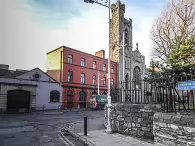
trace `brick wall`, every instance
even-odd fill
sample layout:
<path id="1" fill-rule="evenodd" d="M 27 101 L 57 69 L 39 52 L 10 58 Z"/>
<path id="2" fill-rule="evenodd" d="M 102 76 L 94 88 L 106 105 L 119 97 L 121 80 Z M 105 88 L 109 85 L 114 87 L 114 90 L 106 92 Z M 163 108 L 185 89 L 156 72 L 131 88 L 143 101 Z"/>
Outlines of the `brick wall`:
<path id="1" fill-rule="evenodd" d="M 86 100 L 88 102 L 91 95 L 94 90 L 97 94 L 98 76 L 98 69 L 100 73 L 100 94 L 107 92 L 108 84 L 107 80 L 108 66 L 108 60 L 103 58 L 98 57 L 84 52 L 77 50 L 64 46 L 62 46 L 55 50 L 48 53 L 48 63 L 49 68 L 47 71 L 48 74 L 55 79 L 55 80 L 60 81 L 60 68 L 63 68 L 62 69 L 62 77 L 61 77 L 63 84 L 64 89 L 63 92 L 63 102 L 67 102 L 67 91 L 70 90 L 74 94 L 73 97 L 73 101 L 76 102 L 80 100 L 79 97 L 79 93 L 84 90 L 84 91 L 87 95 Z M 115 62 L 111 62 L 110 70 L 114 65 L 114 71 L 111 75 L 111 80 L 114 79 L 114 83 L 116 88 L 118 85 L 118 64 Z M 73 80 L 70 84 L 68 81 L 68 74 L 69 70 L 73 72 Z M 69 54 L 73 56 L 73 62 L 72 64 L 68 63 L 68 56 Z M 81 74 L 84 73 L 85 75 L 85 84 L 81 84 Z M 61 51 L 63 54 L 63 66 L 61 67 L 60 65 Z M 85 58 L 85 67 L 81 67 L 81 58 Z M 93 78 L 94 74 L 96 77 L 96 88 L 94 88 L 93 82 Z M 106 86 L 104 87 L 102 78 L 106 78 Z M 96 61 L 96 68 L 93 68 L 93 62 Z M 103 70 L 103 65 L 106 64 L 106 71 Z"/>
<path id="2" fill-rule="evenodd" d="M 47 74 L 57 81 L 58 82 L 60 82 L 60 70 L 47 70 Z M 63 81 L 63 72 L 62 70 L 61 77 L 61 81 Z"/>
<path id="3" fill-rule="evenodd" d="M 93 75 L 96 75 L 96 80 L 98 77 L 98 70 L 100 71 L 101 77 L 101 78 L 106 77 L 107 77 L 108 65 L 108 61 L 105 59 L 94 56 L 86 53 L 71 49 L 67 48 L 65 48 L 64 51 L 64 74 L 63 72 L 64 80 L 62 81 L 67 82 L 68 80 L 68 72 L 69 70 L 73 71 L 73 83 L 80 84 L 81 82 L 81 73 L 85 73 L 86 79 L 86 84 L 93 85 Z M 116 84 L 117 78 L 117 63 L 113 62 L 111 62 L 111 69 L 113 65 L 114 67 L 114 73 L 111 73 L 111 78 L 113 78 Z M 73 56 L 73 64 L 68 64 L 68 54 L 74 55 Z M 86 64 L 85 68 L 81 66 L 81 58 L 85 58 Z M 93 61 L 96 61 L 96 69 L 93 68 Z M 106 71 L 103 71 L 103 64 L 106 64 Z M 100 86 L 103 86 L 103 82 L 104 81 L 100 80 Z M 108 85 L 108 84 L 109 83 L 105 84 Z"/>

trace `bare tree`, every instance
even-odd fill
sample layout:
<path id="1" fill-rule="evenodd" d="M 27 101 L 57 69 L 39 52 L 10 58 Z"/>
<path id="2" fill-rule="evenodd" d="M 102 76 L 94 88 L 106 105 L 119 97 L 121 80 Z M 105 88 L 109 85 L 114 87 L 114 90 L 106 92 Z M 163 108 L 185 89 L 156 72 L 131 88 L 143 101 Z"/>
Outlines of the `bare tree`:
<path id="1" fill-rule="evenodd" d="M 151 31 L 150 35 L 152 42 L 151 56 L 155 59 L 160 61 L 162 63 L 167 63 L 170 54 L 174 48 L 172 45 L 172 41 L 176 40 L 177 38 L 177 43 L 181 44 L 180 43 L 184 40 L 187 40 L 193 36 L 195 35 L 195 0 L 172 0 L 172 1 L 166 8 L 159 17 L 155 20 L 153 25 Z"/>

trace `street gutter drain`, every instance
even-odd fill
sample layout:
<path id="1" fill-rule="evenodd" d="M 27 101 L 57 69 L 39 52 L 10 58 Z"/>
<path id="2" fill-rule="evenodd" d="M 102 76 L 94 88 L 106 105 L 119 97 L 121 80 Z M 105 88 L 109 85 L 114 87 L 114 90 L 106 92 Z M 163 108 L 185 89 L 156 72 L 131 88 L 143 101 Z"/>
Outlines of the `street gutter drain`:
<path id="1" fill-rule="evenodd" d="M 75 146 L 89 146 L 89 145 L 78 140 L 74 137 L 70 135 L 69 136 L 67 133 L 66 138 L 72 142 Z"/>

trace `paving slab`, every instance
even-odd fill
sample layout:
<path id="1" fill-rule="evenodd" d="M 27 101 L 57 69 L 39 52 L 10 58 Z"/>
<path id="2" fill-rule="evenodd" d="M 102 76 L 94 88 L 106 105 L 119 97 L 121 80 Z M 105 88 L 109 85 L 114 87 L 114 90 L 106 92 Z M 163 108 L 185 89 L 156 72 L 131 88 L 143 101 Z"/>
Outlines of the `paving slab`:
<path id="1" fill-rule="evenodd" d="M 104 130 L 100 130 L 90 131 L 88 132 L 88 136 L 84 136 L 83 133 L 77 133 L 81 136 L 88 141 L 92 143 L 97 146 L 153 146 L 153 144 L 145 142 L 141 140 L 128 136 L 122 135 L 123 134 L 114 133 L 110 134 L 106 133 L 105 128 Z"/>

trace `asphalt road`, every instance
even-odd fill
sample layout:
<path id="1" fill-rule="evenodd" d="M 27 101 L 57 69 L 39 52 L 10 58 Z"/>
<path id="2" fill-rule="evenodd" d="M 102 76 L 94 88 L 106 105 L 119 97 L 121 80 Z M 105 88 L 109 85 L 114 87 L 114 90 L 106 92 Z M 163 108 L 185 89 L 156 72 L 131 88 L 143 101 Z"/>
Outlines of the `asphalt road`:
<path id="1" fill-rule="evenodd" d="M 64 144 L 58 137 L 57 133 L 61 128 L 64 125 L 68 124 L 75 125 L 74 131 L 78 132 L 82 132 L 83 130 L 83 123 L 82 123 L 84 116 L 87 116 L 89 120 L 88 121 L 88 130 L 96 130 L 101 129 L 104 127 L 102 126 L 103 122 L 104 112 L 102 111 L 91 111 L 73 112 L 67 111 L 64 113 L 60 114 L 56 113 L 46 114 L 37 114 L 9 115 L 0 117 L 0 146 L 64 146 Z"/>

